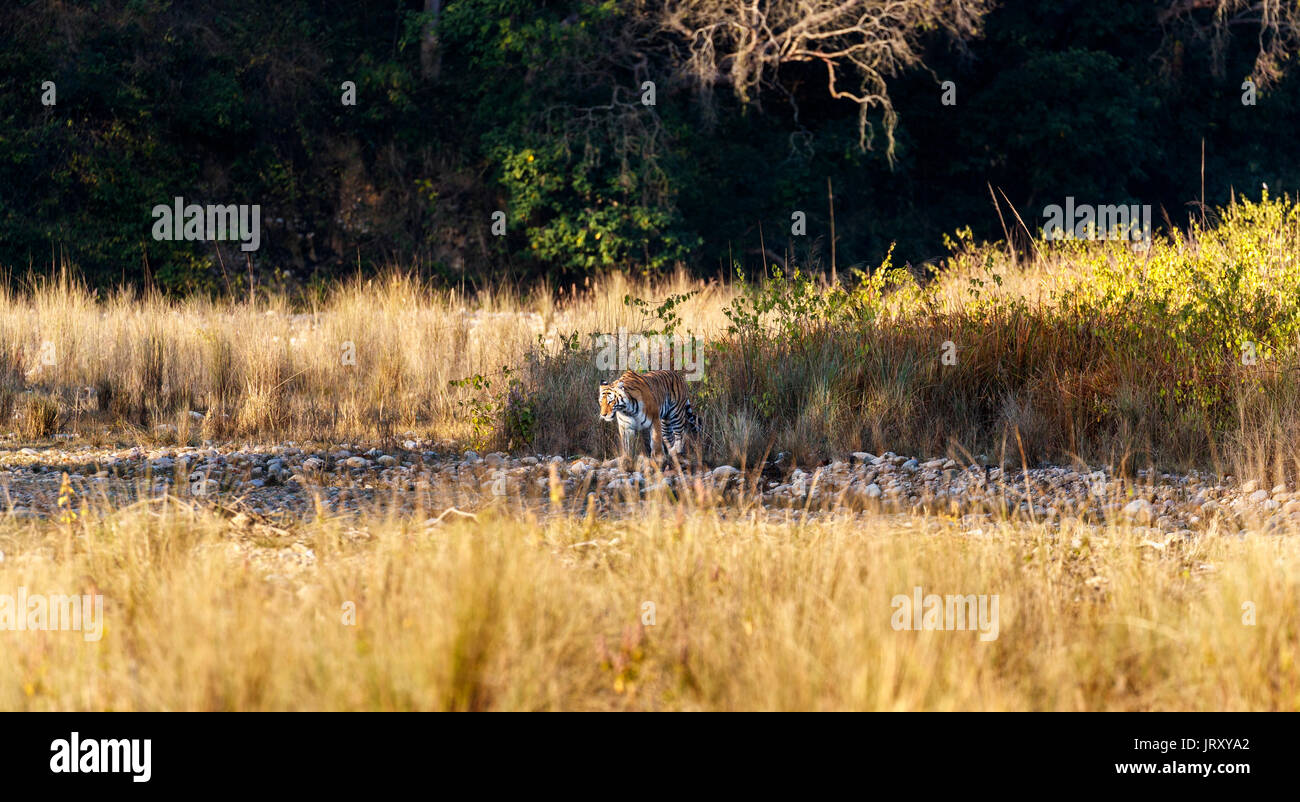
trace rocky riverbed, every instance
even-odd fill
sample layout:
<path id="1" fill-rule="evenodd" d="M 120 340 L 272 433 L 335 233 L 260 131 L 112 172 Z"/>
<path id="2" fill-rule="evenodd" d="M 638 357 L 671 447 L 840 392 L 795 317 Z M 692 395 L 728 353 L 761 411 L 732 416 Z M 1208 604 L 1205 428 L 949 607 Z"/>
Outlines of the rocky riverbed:
<path id="1" fill-rule="evenodd" d="M 208 444 L 200 447 L 113 448 L 73 445 L 0 450 L 0 514 L 18 519 L 57 516 L 63 475 L 67 473 L 74 503 L 123 505 L 147 498 L 171 497 L 214 504 L 264 520 L 290 521 L 380 510 L 433 517 L 450 506 L 469 513 L 490 506 L 546 512 L 555 510 L 602 515 L 633 514 L 640 504 L 652 499 L 700 501 L 781 516 L 855 512 L 916 513 L 958 517 L 974 531 L 982 522 L 1009 515 L 1053 525 L 1069 518 L 1095 524 L 1120 519 L 1163 541 L 1209 530 L 1278 532 L 1300 530 L 1300 495 L 1289 485 L 1269 486 L 1201 473 L 1117 476 L 1107 469 L 1048 467 L 1024 469 L 859 452 L 817 467 L 786 466 L 784 456 L 759 470 L 742 471 L 736 465 L 661 473 L 642 460 L 639 466 L 588 457 L 461 452 L 449 445 L 411 439 L 390 445 L 286 443 L 260 446 Z"/>

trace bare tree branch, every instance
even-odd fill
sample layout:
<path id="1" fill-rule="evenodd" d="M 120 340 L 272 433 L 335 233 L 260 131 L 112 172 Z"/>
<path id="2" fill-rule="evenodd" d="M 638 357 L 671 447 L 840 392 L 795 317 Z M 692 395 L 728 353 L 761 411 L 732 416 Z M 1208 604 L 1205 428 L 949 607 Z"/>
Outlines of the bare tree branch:
<path id="1" fill-rule="evenodd" d="M 923 35 L 942 31 L 959 38 L 976 36 L 993 0 L 641 0 L 641 17 L 657 20 L 659 34 L 664 35 L 677 78 L 690 84 L 707 99 L 715 85 L 727 85 L 742 103 L 757 103 L 763 89 L 777 88 L 779 69 L 786 64 L 823 62 L 827 71 L 827 91 L 831 97 L 855 102 L 859 110 L 859 146 L 869 150 L 875 134 L 869 115 L 878 108 L 887 142 L 886 155 L 893 162 L 897 117 L 887 91 L 887 79 L 922 63 L 920 46 Z"/>
<path id="2" fill-rule="evenodd" d="M 1286 61 L 1300 50 L 1300 4 L 1278 0 L 1175 0 L 1159 14 L 1158 20 L 1163 25 L 1177 24 L 1189 30 L 1195 38 L 1208 41 L 1217 74 L 1222 75 L 1230 28 L 1246 26 L 1257 27 L 1257 53 L 1252 73 L 1253 80 L 1262 88 L 1272 85 L 1283 76 Z"/>

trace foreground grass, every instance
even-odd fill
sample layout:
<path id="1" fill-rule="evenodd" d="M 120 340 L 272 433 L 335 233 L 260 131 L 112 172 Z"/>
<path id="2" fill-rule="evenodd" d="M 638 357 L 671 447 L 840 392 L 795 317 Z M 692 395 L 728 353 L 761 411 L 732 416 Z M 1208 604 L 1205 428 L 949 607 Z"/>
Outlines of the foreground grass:
<path id="1" fill-rule="evenodd" d="M 0 522 L 0 593 L 101 593 L 106 599 L 102 639 L 88 642 L 77 632 L 0 631 L 0 710 L 174 710 L 335 709 L 396 710 L 694 710 L 795 709 L 1199 710 L 1300 708 L 1300 674 L 1294 650 L 1300 631 L 1300 539 L 1288 536 L 1206 536 L 1159 547 L 1123 526 L 1092 528 L 1066 521 L 1059 531 L 1011 520 L 971 532 L 957 522 L 934 518 L 748 519 L 706 508 L 653 507 L 636 520 L 589 522 L 580 517 L 512 519 L 481 511 L 478 519 L 326 521 L 286 530 L 251 530 L 217 514 L 166 501 L 88 514 L 74 522 Z M 891 600 L 920 586 L 924 593 L 999 595 L 998 638 L 985 642 L 973 631 L 895 632 Z M 356 623 L 344 621 L 351 602 Z"/>

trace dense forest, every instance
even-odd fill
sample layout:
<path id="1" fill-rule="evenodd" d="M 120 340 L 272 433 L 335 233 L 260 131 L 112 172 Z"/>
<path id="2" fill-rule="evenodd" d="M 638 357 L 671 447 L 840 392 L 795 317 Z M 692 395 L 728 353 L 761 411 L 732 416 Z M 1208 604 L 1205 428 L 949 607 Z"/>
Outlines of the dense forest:
<path id="1" fill-rule="evenodd" d="M 1287 67 L 1297 39 L 1296 6 L 1231 0 L 769 0 L 540 0 L 102 1 L 16 0 L 0 6 L 0 263 L 12 283 L 71 264 L 93 287 L 151 284 L 170 292 L 243 292 L 249 285 L 303 287 L 396 265 L 432 280 L 458 284 L 564 282 L 612 269 L 651 274 L 682 266 L 701 276 L 788 262 L 818 272 L 877 263 L 895 242 L 894 262 L 919 264 L 945 254 L 945 237 L 969 226 L 975 238 L 1001 239 L 1019 216 L 1033 230 L 1053 203 L 1150 204 L 1157 226 L 1177 226 L 1231 195 L 1296 190 L 1300 79 Z M 235 242 L 156 240 L 151 209 L 180 197 L 188 204 L 257 204 L 261 214 L 260 248 L 246 253 Z"/>

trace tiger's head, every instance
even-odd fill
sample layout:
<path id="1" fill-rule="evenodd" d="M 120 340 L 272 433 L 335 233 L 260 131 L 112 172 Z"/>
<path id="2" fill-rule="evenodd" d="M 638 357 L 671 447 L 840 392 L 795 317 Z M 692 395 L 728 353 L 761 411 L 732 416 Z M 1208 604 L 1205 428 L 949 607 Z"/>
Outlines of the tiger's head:
<path id="1" fill-rule="evenodd" d="M 604 421 L 613 421 L 617 412 L 626 409 L 627 399 L 621 380 L 612 383 L 600 382 L 599 398 L 600 416 Z"/>

